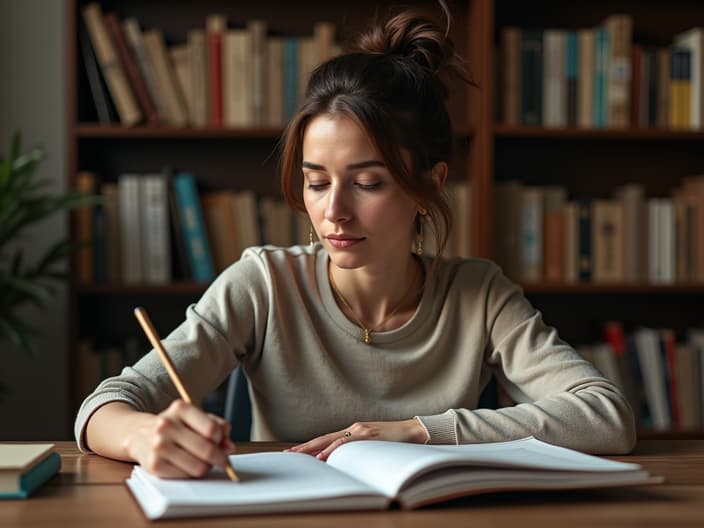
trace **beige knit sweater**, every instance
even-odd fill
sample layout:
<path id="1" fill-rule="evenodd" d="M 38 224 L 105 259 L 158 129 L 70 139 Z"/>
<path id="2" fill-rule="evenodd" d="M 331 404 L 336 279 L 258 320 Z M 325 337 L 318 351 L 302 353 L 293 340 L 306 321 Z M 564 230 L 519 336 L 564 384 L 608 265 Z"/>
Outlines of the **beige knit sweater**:
<path id="1" fill-rule="evenodd" d="M 636 438 L 633 414 L 621 392 L 542 322 L 541 314 L 527 302 L 520 288 L 508 280 L 493 262 L 477 259 L 445 259 L 430 277 L 415 315 L 397 330 L 374 334 L 371 346 L 360 341 L 361 329 L 345 317 L 334 300 L 327 276 L 328 254 L 318 245 L 311 247 L 252 248 L 216 279 L 197 303 L 187 308 L 185 321 L 165 339 L 165 345 L 195 401 L 199 401 L 224 380 L 239 363 L 248 375 L 253 410 L 252 439 L 299 442 L 345 427 L 356 421 L 397 420 L 418 416 L 430 434 L 430 443 L 465 443 L 503 441 L 533 435 L 548 442 L 593 453 L 624 453 L 632 449 Z M 159 412 L 178 396 L 154 350 L 116 377 L 105 379 L 83 403 L 75 422 L 75 435 L 80 447 L 85 450 L 84 431 L 92 412 L 107 402 L 120 400 L 144 411 Z M 478 397 L 493 372 L 518 405 L 496 410 L 476 408 Z"/>

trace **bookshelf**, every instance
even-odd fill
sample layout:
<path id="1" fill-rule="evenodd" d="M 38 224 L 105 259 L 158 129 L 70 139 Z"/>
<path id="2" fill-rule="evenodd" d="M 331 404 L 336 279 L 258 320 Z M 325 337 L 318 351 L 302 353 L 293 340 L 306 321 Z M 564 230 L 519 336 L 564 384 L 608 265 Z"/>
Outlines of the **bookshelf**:
<path id="1" fill-rule="evenodd" d="M 450 170 L 451 181 L 471 183 L 471 205 L 459 222 L 469 222 L 472 255 L 495 258 L 494 241 L 504 235 L 498 231 L 494 198 L 497 184 L 516 178 L 526 185 L 566 185 L 569 194 L 608 197 L 616 186 L 638 179 L 649 196 L 665 195 L 685 177 L 704 172 L 700 149 L 704 131 L 663 128 L 590 128 L 507 125 L 501 119 L 501 80 L 498 76 L 500 35 L 503 27 L 575 29 L 598 26 L 613 12 L 633 15 L 634 42 L 662 46 L 670 44 L 674 35 L 695 25 L 704 25 L 704 5 L 690 0 L 675 0 L 665 6 L 662 2 L 627 0 L 612 2 L 566 3 L 547 0 L 451 0 L 453 15 L 452 35 L 460 52 L 468 59 L 479 89 L 452 85 L 449 104 L 455 127 L 456 147 Z M 166 165 L 186 169 L 194 174 L 200 189 L 251 190 L 262 196 L 278 195 L 275 148 L 284 126 L 226 127 L 123 126 L 98 122 L 79 47 L 78 32 L 84 0 L 67 0 L 67 59 L 68 171 L 75 185 L 78 171 L 92 171 L 105 181 L 115 182 L 122 172 L 157 173 Z M 666 327 L 681 332 L 691 327 L 704 327 L 701 308 L 704 304 L 704 283 L 688 281 L 662 285 L 644 281 L 601 284 L 538 281 L 524 284 L 525 293 L 564 338 L 575 345 L 598 340 L 604 321 L 616 319 L 629 331 L 638 326 Z M 363 0 L 353 3 L 306 0 L 302 2 L 205 0 L 197 3 L 184 0 L 99 1 L 103 11 L 116 11 L 120 17 L 136 17 L 143 28 L 159 28 L 168 44 L 183 43 L 190 28 L 204 28 L 207 14 L 224 13 L 231 27 L 240 27 L 251 19 L 264 19 L 272 33 L 293 36 L 307 35 L 316 21 L 334 22 L 340 43 L 354 35 L 374 14 L 395 2 Z M 181 320 L 186 306 L 204 292 L 204 284 L 178 279 L 162 285 L 100 283 L 72 285 L 70 309 L 71 329 L 69 337 L 73 358 L 80 363 L 79 342 L 96 338 L 108 345 L 128 334 L 140 334 L 130 309 L 137 304 L 146 306 L 163 335 Z M 430 0 L 417 0 L 403 3 L 433 10 L 435 3 Z M 704 429 L 680 434 L 704 436 Z M 74 392 L 71 400 L 76 406 L 82 397 Z M 68 386 L 76 387 L 76 371 Z"/>

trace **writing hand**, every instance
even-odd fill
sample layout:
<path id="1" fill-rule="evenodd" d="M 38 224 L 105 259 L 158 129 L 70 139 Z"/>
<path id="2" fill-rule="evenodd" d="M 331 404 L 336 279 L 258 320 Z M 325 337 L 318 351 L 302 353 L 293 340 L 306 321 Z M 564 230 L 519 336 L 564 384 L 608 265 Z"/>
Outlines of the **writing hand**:
<path id="1" fill-rule="evenodd" d="M 294 446 L 286 451 L 310 454 L 321 460 L 325 461 L 335 449 L 348 442 L 360 440 L 378 440 L 423 443 L 427 441 L 427 431 L 418 419 L 399 421 L 357 422 L 344 429 L 320 436 L 302 444 Z"/>
<path id="2" fill-rule="evenodd" d="M 204 476 L 213 465 L 224 465 L 227 455 L 234 451 L 234 445 L 229 438 L 230 424 L 222 418 L 204 412 L 196 407 L 181 400 L 175 400 L 167 409 L 157 415 L 143 415 L 132 432 L 125 441 L 125 447 L 130 456 L 149 472 L 162 478 L 187 478 Z"/>

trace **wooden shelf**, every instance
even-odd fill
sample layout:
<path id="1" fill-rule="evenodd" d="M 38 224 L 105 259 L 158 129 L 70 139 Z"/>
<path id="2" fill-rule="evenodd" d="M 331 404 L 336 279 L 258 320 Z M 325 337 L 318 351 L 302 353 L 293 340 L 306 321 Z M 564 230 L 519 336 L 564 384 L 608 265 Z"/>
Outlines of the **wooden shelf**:
<path id="1" fill-rule="evenodd" d="M 124 296 L 139 295 L 193 295 L 202 294 L 209 284 L 186 281 L 181 281 L 162 285 L 150 284 L 127 285 L 121 284 L 104 284 L 78 285 L 75 290 L 79 296 L 93 296 L 116 295 Z"/>
<path id="2" fill-rule="evenodd" d="M 682 283 L 663 285 L 659 285 L 648 283 L 617 283 L 609 284 L 581 283 L 571 284 L 559 283 L 542 282 L 538 283 L 533 283 L 521 284 L 526 293 L 542 294 L 540 293 L 573 294 L 602 294 L 606 293 L 621 294 L 690 294 L 701 295 L 704 291 L 704 283 Z"/>
<path id="3" fill-rule="evenodd" d="M 204 139 L 221 138 L 252 138 L 275 139 L 281 136 L 283 129 L 279 127 L 231 128 L 204 127 L 200 128 L 178 127 L 147 127 L 143 126 L 130 128 L 123 127 L 119 125 L 104 125 L 92 123 L 80 123 L 77 127 L 77 137 L 82 138 L 97 138 L 108 139 L 125 138 L 146 139 L 151 138 L 166 139 L 187 139 L 200 138 Z"/>
<path id="4" fill-rule="evenodd" d="M 151 127 L 141 126 L 130 128 L 123 127 L 117 124 L 103 125 L 95 123 L 78 123 L 76 131 L 77 138 L 106 139 L 128 138 L 139 139 L 199 139 L 234 138 L 256 138 L 276 140 L 283 134 L 283 127 L 258 127 L 228 128 L 202 127 L 198 128 L 182 127 Z M 454 132 L 457 138 L 465 139 L 472 138 L 473 132 L 467 127 L 460 127 Z"/>
<path id="5" fill-rule="evenodd" d="M 565 128 L 550 128 L 534 126 L 511 126 L 498 124 L 493 127 L 495 138 L 537 138 L 588 139 L 625 140 L 655 140 L 660 141 L 664 140 L 679 141 L 684 140 L 699 141 L 704 140 L 704 131 L 698 130 L 684 130 L 653 128 L 601 129 Z"/>

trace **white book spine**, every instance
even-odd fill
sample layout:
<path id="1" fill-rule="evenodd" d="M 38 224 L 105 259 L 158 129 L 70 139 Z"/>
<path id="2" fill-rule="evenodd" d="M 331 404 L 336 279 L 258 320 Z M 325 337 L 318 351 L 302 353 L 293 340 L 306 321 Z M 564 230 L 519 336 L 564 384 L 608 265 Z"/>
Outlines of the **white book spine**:
<path id="1" fill-rule="evenodd" d="M 161 284 L 171 281 L 171 250 L 169 224 L 168 188 L 165 176 L 158 174 L 144 176 L 142 182 L 142 208 L 144 232 L 142 239 L 142 249 L 144 276 L 145 282 Z"/>
<path id="2" fill-rule="evenodd" d="M 120 227 L 123 282 L 130 284 L 141 283 L 144 279 L 142 265 L 142 255 L 140 205 L 140 174 L 123 174 L 119 176 L 118 183 Z"/>

